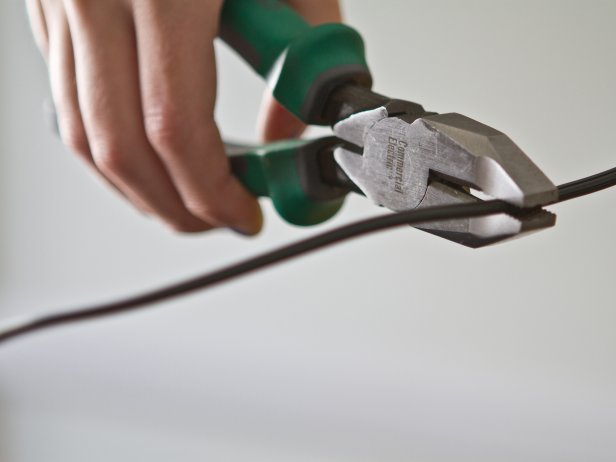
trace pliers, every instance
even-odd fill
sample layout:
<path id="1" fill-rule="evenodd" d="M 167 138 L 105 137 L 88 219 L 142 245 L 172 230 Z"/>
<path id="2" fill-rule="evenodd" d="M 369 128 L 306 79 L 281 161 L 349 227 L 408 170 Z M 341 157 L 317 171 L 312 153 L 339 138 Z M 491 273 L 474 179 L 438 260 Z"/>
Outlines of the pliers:
<path id="1" fill-rule="evenodd" d="M 428 112 L 419 104 L 385 97 L 371 91 L 372 79 L 365 57 L 363 41 L 358 32 L 346 25 L 330 23 L 311 28 L 291 9 L 277 0 L 226 0 L 222 12 L 220 36 L 246 60 L 270 85 L 277 100 L 306 124 L 331 125 L 334 136 L 310 141 L 294 140 L 258 147 L 227 146 L 233 172 L 256 197 L 271 197 L 278 214 L 290 223 L 305 226 L 321 223 L 337 213 L 349 191 L 361 194 L 376 204 L 394 211 L 480 201 L 472 192 L 471 188 L 516 206 L 520 213 L 444 221 L 419 225 L 420 229 L 470 247 L 480 247 L 525 233 L 553 226 L 557 217 L 541 207 L 558 200 L 557 188 L 508 136 L 490 127 L 457 113 L 439 114 Z"/>
<path id="2" fill-rule="evenodd" d="M 558 189 L 511 139 L 499 131 L 457 113 L 439 114 L 428 112 L 419 104 L 385 97 L 372 91 L 372 77 L 366 61 L 364 43 L 359 33 L 348 25 L 330 23 L 311 28 L 294 10 L 278 0 L 226 0 L 222 10 L 219 36 L 268 82 L 277 101 L 306 124 L 332 126 L 334 136 L 311 140 L 296 139 L 262 146 L 225 145 L 232 172 L 255 197 L 270 197 L 279 215 L 289 223 L 302 226 L 316 225 L 333 217 L 342 207 L 345 198 L 351 191 L 363 195 L 377 205 L 396 211 L 481 201 L 472 192 L 471 188 L 516 206 L 515 213 L 419 224 L 417 228 L 470 247 L 479 247 L 555 225 L 556 216 L 541 208 L 558 200 Z"/>

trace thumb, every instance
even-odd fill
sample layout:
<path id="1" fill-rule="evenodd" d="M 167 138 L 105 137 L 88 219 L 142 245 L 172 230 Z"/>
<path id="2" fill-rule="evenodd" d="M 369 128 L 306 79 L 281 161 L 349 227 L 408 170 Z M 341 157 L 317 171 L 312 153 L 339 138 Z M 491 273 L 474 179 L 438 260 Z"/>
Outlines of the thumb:
<path id="1" fill-rule="evenodd" d="M 269 88 L 264 95 L 259 120 L 259 130 L 260 136 L 264 142 L 269 142 L 289 138 L 296 138 L 301 136 L 307 127 L 297 118 L 278 103 L 273 97 Z M 293 8 L 309 23 L 313 25 L 330 22 L 341 22 L 341 14 L 338 0 L 287 0 L 286 2 Z"/>
<path id="2" fill-rule="evenodd" d="M 301 137 L 307 126 L 297 118 L 274 99 L 269 89 L 264 93 L 259 122 L 259 131 L 262 141 L 269 142 L 285 139 Z"/>

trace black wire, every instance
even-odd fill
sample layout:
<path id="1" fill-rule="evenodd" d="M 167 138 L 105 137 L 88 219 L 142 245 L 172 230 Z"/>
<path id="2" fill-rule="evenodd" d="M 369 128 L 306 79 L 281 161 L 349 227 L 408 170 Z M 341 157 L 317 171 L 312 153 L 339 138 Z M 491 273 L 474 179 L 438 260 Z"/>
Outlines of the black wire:
<path id="1" fill-rule="evenodd" d="M 154 304 L 212 286 L 266 267 L 348 239 L 399 226 L 445 220 L 475 217 L 502 213 L 517 214 L 520 210 L 500 200 L 492 200 L 476 203 L 434 207 L 395 213 L 357 222 L 319 234 L 310 238 L 297 242 L 201 276 L 173 285 L 120 301 L 13 321 L 8 323 L 4 327 L 0 325 L 0 344 L 7 341 L 32 332 L 55 326 L 118 314 L 144 308 Z M 602 173 L 566 184 L 559 187 L 559 202 L 568 200 L 616 185 L 616 168 Z"/>
<path id="2" fill-rule="evenodd" d="M 599 191 L 616 185 L 616 168 L 605 171 L 604 172 L 559 186 L 559 198 L 558 202 L 562 202 Z"/>

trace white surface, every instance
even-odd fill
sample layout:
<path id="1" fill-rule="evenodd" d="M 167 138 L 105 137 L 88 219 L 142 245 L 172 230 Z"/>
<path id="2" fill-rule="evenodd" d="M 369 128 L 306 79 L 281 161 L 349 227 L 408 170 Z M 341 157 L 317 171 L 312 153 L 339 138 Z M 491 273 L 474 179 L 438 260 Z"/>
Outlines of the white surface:
<path id="1" fill-rule="evenodd" d="M 0 350 L 0 462 L 166 461 L 173 460 L 260 461 L 612 461 L 616 452 L 616 305 L 613 294 L 616 223 L 616 190 L 554 207 L 560 218 L 557 228 L 502 246 L 472 251 L 407 228 L 349 243 L 153 310 L 28 338 Z M 420 102 L 433 111 L 459 111 L 506 131 L 557 183 L 615 166 L 614 125 L 616 118 L 616 4 L 612 1 L 350 1 L 345 2 L 348 18 L 365 36 L 379 91 Z M 0 1 L 0 316 L 5 316 L 108 299 L 182 278 L 315 232 L 282 225 L 267 205 L 267 228 L 257 240 L 243 240 L 222 232 L 195 238 L 174 236 L 133 212 L 89 176 L 46 130 L 39 111 L 47 90 L 45 69 L 30 40 L 21 0 Z M 222 46 L 219 120 L 228 135 L 251 138 L 262 84 Z M 365 201 L 354 198 L 330 226 L 375 213 Z"/>

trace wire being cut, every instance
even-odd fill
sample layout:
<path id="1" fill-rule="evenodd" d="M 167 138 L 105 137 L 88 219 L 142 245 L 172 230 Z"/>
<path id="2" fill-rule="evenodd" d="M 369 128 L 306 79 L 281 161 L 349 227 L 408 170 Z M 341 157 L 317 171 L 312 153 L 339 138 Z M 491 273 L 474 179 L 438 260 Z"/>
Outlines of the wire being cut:
<path id="1" fill-rule="evenodd" d="M 27 334 L 62 325 L 115 315 L 149 307 L 154 304 L 182 296 L 198 290 L 202 290 L 295 257 L 353 238 L 403 225 L 411 225 L 436 221 L 493 215 L 503 213 L 516 215 L 533 212 L 523 209 L 519 209 L 499 199 L 475 203 L 433 207 L 390 214 L 353 223 L 274 250 L 227 267 L 195 278 L 123 300 L 94 306 L 13 320 L 0 325 L 0 344 Z M 558 186 L 559 198 L 555 203 L 560 203 L 616 186 L 616 167 L 605 172 Z"/>

